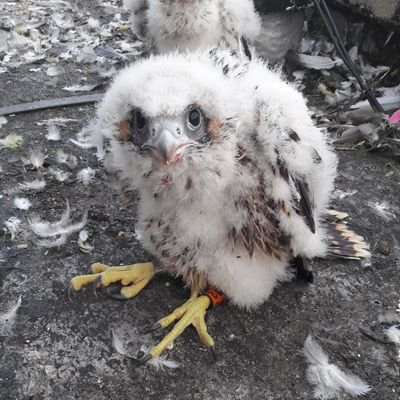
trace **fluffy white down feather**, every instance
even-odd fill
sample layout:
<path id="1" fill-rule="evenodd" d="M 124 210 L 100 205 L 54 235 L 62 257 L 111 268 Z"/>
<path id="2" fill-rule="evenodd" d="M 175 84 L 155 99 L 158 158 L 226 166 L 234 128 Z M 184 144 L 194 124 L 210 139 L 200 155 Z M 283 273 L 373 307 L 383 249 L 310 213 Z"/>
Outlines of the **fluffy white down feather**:
<path id="1" fill-rule="evenodd" d="M 335 365 L 329 363 L 328 357 L 319 344 L 314 341 L 310 334 L 306 340 L 303 351 L 309 365 L 307 372 L 307 378 L 311 384 L 315 386 L 314 391 L 314 397 L 321 399 L 331 399 L 335 398 L 341 390 L 342 390 L 353 396 L 358 396 L 363 395 L 370 391 L 370 387 L 362 380 L 358 376 L 351 374 L 346 374 Z"/>
<path id="2" fill-rule="evenodd" d="M 183 274 L 192 266 L 206 274 L 210 284 L 219 288 L 238 306 L 253 307 L 266 300 L 278 282 L 288 278 L 287 257 L 284 252 L 280 260 L 266 255 L 257 249 L 252 257 L 239 245 L 233 247 L 227 236 L 228 226 L 240 231 L 246 216 L 235 207 L 235 200 L 244 197 L 259 184 L 259 178 L 240 168 L 236 157 L 238 145 L 242 145 L 263 172 L 264 190 L 276 202 L 293 203 L 292 188 L 281 178 L 274 175 L 272 168 L 277 168 L 277 148 L 291 176 L 306 182 L 313 197 L 316 228 L 315 235 L 310 231 L 302 217 L 293 210 L 287 215 L 282 212 L 277 216 L 281 230 L 290 237 L 290 247 L 293 254 L 309 257 L 322 256 L 326 251 L 325 236 L 319 219 L 328 203 L 336 170 L 336 158 L 329 146 L 324 133 L 313 125 L 303 97 L 274 70 L 269 70 L 261 61 L 241 62 L 226 51 L 217 53 L 213 59 L 208 53 L 153 56 L 123 70 L 116 78 L 98 109 L 97 118 L 92 125 L 93 143 L 109 146 L 104 161 L 106 168 L 115 173 L 124 189 L 139 191 L 138 222 L 144 247 L 168 266 L 168 261 L 162 255 L 162 250 L 168 251 L 171 257 L 179 257 L 187 249 L 196 249 L 200 240 L 202 246 L 193 252 L 190 265 L 184 263 L 175 265 L 178 274 Z M 220 120 L 230 133 L 224 137 L 223 144 L 214 144 L 197 153 L 195 157 L 185 157 L 179 165 L 161 170 L 152 170 L 152 158 L 136 153 L 132 145 L 116 140 L 120 122 L 129 120 L 132 109 L 139 107 L 148 118 L 179 116 L 191 104 L 199 104 L 207 118 Z M 152 244 L 152 236 L 161 234 L 163 227 L 144 229 L 150 218 L 164 221 L 172 230 L 171 239 L 158 249 Z M 185 188 L 188 178 L 193 180 L 190 193 Z M 294 130 L 300 141 L 290 140 L 289 135 Z M 173 184 L 165 186 L 162 182 L 166 174 Z M 312 156 L 318 154 L 318 163 Z M 151 177 L 145 177 L 151 171 Z"/>
<path id="3" fill-rule="evenodd" d="M 141 37 L 145 34 L 153 42 L 156 53 L 166 53 L 177 49 L 194 51 L 200 49 L 206 49 L 213 46 L 224 45 L 234 49 L 241 49 L 240 37 L 243 37 L 253 42 L 260 32 L 261 26 L 260 18 L 255 10 L 252 0 L 196 0 L 188 2 L 183 0 L 125 0 L 124 4 L 132 13 L 132 28 L 135 34 Z"/>
<path id="4" fill-rule="evenodd" d="M 7 335 L 11 334 L 13 326 L 14 325 L 18 309 L 20 308 L 22 301 L 22 297 L 19 297 L 18 301 L 6 311 L 4 313 L 0 313 L 0 335 Z"/>

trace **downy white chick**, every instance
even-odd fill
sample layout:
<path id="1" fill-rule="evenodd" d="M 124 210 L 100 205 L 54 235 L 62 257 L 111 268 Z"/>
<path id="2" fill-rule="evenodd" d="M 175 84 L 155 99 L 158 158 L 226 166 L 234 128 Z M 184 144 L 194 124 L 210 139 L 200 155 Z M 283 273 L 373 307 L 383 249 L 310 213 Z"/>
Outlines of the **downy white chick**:
<path id="1" fill-rule="evenodd" d="M 328 144 L 324 133 L 313 124 L 303 97 L 276 72 L 268 69 L 260 60 L 244 61 L 230 51 L 214 51 L 203 54 L 174 54 L 151 57 L 127 68 L 118 75 L 98 109 L 94 132 L 96 136 L 106 137 L 105 165 L 119 183 L 125 195 L 136 192 L 138 226 L 144 248 L 158 258 L 163 269 L 181 277 L 193 291 L 189 301 L 151 328 L 166 327 L 175 321 L 180 320 L 166 337 L 144 357 L 144 361 L 157 357 L 190 323 L 195 326 L 203 343 L 212 348 L 214 342 L 207 332 L 204 316 L 210 305 L 219 303 L 223 292 L 232 304 L 250 309 L 260 305 L 270 296 L 275 286 L 292 275 L 290 264 L 293 259 L 303 261 L 318 256 L 335 255 L 358 259 L 369 254 L 362 239 L 331 219 L 341 218 L 340 214 L 326 214 L 336 172 L 336 156 Z M 98 263 L 93 266 L 93 274 L 73 278 L 72 287 L 76 290 L 95 280 L 106 286 L 120 280 L 124 286 L 119 298 L 132 298 L 146 285 L 155 273 L 153 265 L 148 263 L 121 267 L 108 267 Z"/>

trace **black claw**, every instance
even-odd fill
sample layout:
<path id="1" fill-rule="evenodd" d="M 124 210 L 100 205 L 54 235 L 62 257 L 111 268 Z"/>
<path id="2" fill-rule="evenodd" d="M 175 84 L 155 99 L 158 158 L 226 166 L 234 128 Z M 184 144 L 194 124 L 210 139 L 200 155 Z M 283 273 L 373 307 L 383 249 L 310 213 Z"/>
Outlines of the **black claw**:
<path id="1" fill-rule="evenodd" d="M 98 298 L 97 291 L 98 285 L 101 281 L 101 275 L 100 275 L 95 278 L 95 279 L 91 284 L 92 290 L 93 288 L 93 292 L 96 298 L 97 296 Z"/>
<path id="2" fill-rule="evenodd" d="M 118 286 L 118 292 L 112 292 L 112 287 L 108 287 L 106 292 L 107 292 L 108 297 L 109 297 L 114 300 L 123 301 L 129 300 L 129 298 L 120 293 L 120 289 Z"/>
<path id="3" fill-rule="evenodd" d="M 218 361 L 217 354 L 215 350 L 215 347 L 213 346 L 211 346 L 210 349 L 213 356 L 214 362 L 216 363 Z"/>
<path id="4" fill-rule="evenodd" d="M 73 299 L 73 294 L 72 294 L 74 290 L 73 289 L 72 284 L 70 284 L 66 290 L 66 296 L 69 301 L 71 302 L 75 301 Z"/>
<path id="5" fill-rule="evenodd" d="M 145 364 L 150 360 L 152 359 L 152 355 L 149 353 L 147 354 L 146 354 L 142 357 L 138 359 L 137 360 L 140 365 L 144 365 Z"/>
<path id="6" fill-rule="evenodd" d="M 148 326 L 144 327 L 141 331 L 142 334 L 148 334 L 157 331 L 157 330 L 162 329 L 162 325 L 158 322 L 156 322 L 156 323 L 150 326 Z"/>

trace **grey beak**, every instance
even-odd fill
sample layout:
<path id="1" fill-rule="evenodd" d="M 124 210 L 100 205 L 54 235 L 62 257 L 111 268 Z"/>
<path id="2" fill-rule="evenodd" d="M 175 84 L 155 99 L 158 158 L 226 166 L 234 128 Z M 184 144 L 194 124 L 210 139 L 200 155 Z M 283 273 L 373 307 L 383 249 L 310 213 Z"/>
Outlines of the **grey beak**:
<path id="1" fill-rule="evenodd" d="M 177 152 L 177 147 L 179 146 L 179 142 L 169 130 L 164 129 L 153 143 L 153 146 L 162 160 L 164 162 L 168 165 L 176 160 Z"/>

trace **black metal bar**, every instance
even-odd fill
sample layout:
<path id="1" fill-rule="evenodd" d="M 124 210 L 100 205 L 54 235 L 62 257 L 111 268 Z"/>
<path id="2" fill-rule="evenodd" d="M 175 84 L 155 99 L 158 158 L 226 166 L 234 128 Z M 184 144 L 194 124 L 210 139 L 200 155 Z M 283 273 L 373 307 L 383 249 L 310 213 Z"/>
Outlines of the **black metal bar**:
<path id="1" fill-rule="evenodd" d="M 72 96 L 47 100 L 43 100 L 29 103 L 26 103 L 3 107 L 0 108 L 0 116 L 10 115 L 43 110 L 47 109 L 51 109 L 63 107 L 80 105 L 99 102 L 104 96 L 104 93 L 95 93 L 97 94 L 84 95 Z"/>
<path id="2" fill-rule="evenodd" d="M 354 76 L 369 102 L 372 108 L 375 112 L 384 113 L 384 109 L 383 108 L 360 74 L 356 65 L 351 59 L 347 52 L 344 44 L 341 38 L 325 0 L 313 0 L 315 5 L 318 10 L 332 40 L 339 54 L 350 71 Z"/>

